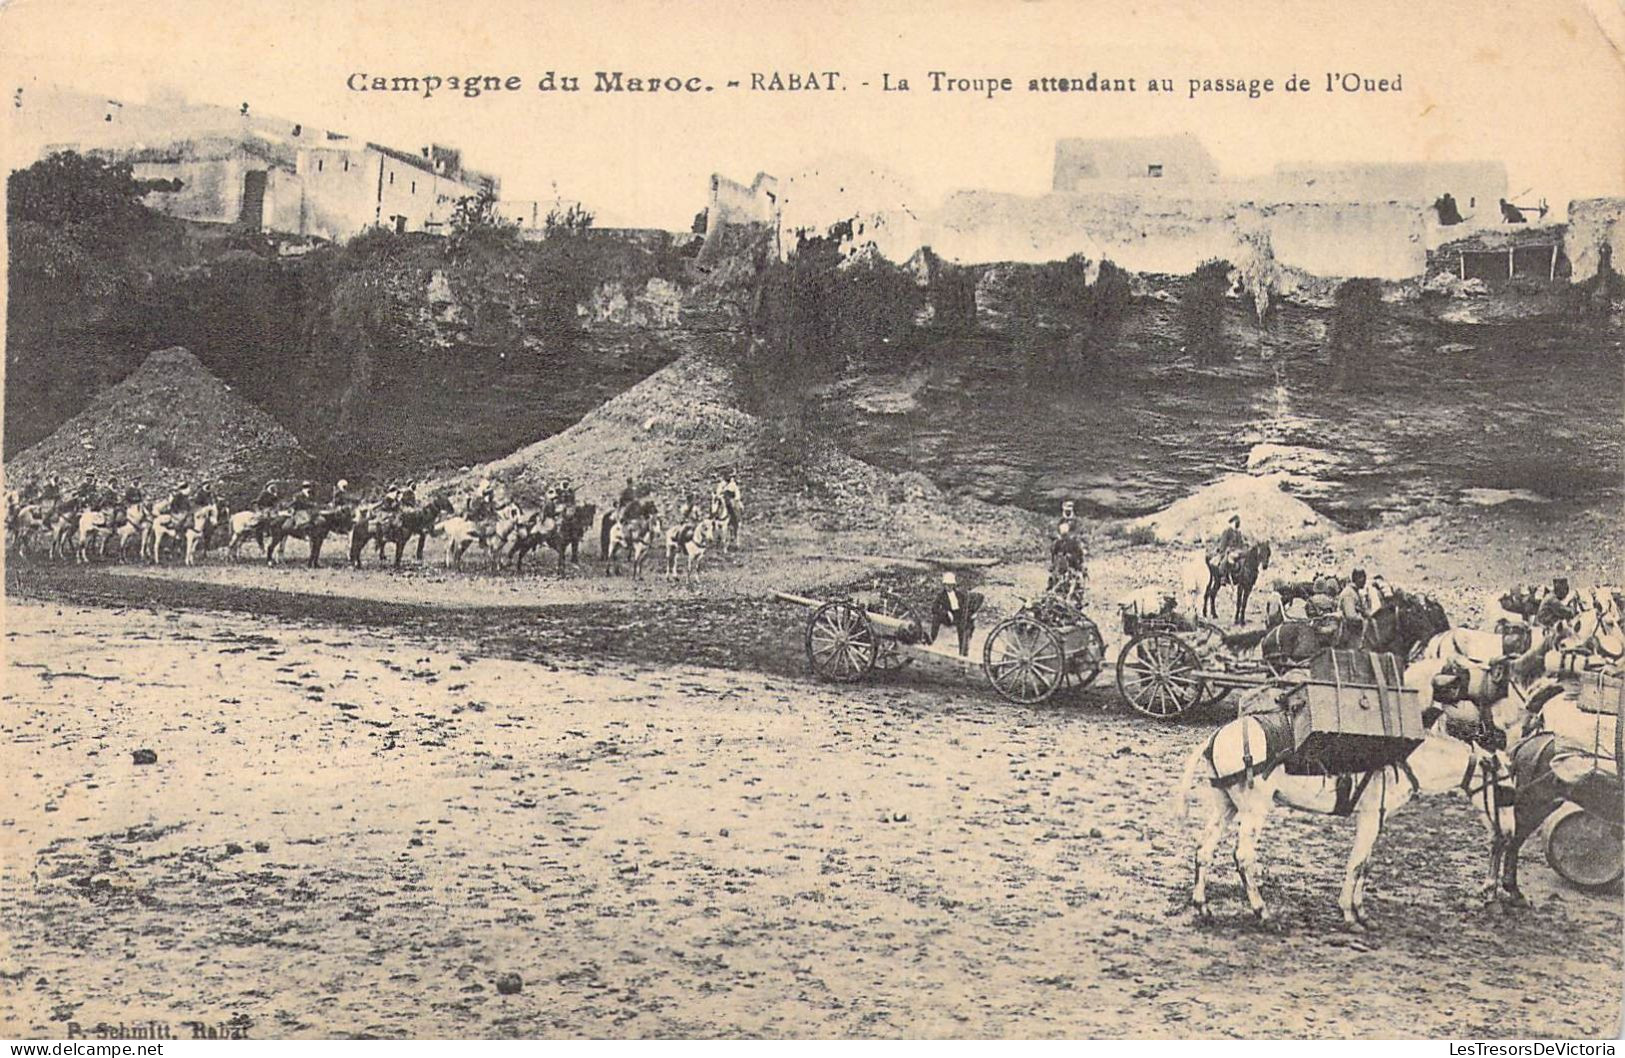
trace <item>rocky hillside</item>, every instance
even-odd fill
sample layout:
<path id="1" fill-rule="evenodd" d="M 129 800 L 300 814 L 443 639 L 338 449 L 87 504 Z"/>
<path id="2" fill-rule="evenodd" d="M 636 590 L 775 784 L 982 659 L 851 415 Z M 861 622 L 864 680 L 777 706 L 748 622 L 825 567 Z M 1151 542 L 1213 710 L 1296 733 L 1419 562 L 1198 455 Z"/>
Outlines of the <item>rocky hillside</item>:
<path id="1" fill-rule="evenodd" d="M 63 424 L 48 437 L 6 461 L 8 485 L 38 480 L 53 472 L 69 486 L 89 470 L 102 481 L 141 482 L 150 494 L 182 482 L 224 482 L 227 499 L 242 503 L 268 479 L 302 475 L 309 470 L 313 461 L 290 432 L 207 370 L 187 349 L 176 347 L 152 352 L 132 375 L 98 395 L 86 409 Z"/>
<path id="2" fill-rule="evenodd" d="M 898 551 L 924 550 L 967 555 L 1033 547 L 1043 529 L 1032 515 L 968 499 L 951 499 L 919 473 L 890 473 L 844 454 L 827 442 L 783 435 L 768 422 L 740 409 L 733 399 L 731 374 L 714 357 L 691 353 L 601 406 L 565 431 L 525 447 L 504 458 L 443 479 L 438 483 L 462 490 L 489 474 L 522 502 L 534 502 L 557 478 L 570 476 L 583 500 L 603 505 L 619 493 L 628 477 L 649 490 L 663 511 L 674 511 L 685 496 L 705 497 L 723 468 L 736 469 L 753 533 L 769 525 L 782 533 L 852 531 L 891 541 Z"/>

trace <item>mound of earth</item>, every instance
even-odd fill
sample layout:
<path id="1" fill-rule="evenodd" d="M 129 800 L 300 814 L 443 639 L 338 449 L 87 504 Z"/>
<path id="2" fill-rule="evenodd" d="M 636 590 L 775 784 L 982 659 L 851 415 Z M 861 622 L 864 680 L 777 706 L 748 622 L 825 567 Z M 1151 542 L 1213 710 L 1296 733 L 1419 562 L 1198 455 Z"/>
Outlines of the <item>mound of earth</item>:
<path id="1" fill-rule="evenodd" d="M 185 348 L 175 347 L 151 353 L 138 369 L 121 382 L 97 395 L 88 407 L 61 425 L 55 432 L 6 461 L 6 476 L 15 485 L 54 473 L 69 487 L 89 470 L 102 481 L 141 482 L 149 493 L 182 482 L 225 482 L 225 497 L 235 502 L 253 494 L 267 480 L 307 472 L 311 461 L 294 436 L 267 414 L 237 395 Z"/>
<path id="2" fill-rule="evenodd" d="M 750 530 L 771 524 L 782 532 L 866 531 L 892 541 L 896 553 L 926 550 L 936 554 L 982 555 L 1038 546 L 1040 529 L 1035 516 L 969 499 L 949 498 L 921 474 L 888 472 L 846 455 L 828 443 L 784 438 L 767 422 L 739 408 L 731 399 L 732 381 L 728 368 L 703 353 L 690 353 L 604 404 L 568 429 L 486 465 L 471 469 L 438 484 L 464 490 L 487 474 L 522 502 L 535 502 L 549 484 L 567 475 L 583 501 L 604 506 L 619 494 L 628 478 L 646 488 L 664 513 L 676 510 L 686 495 L 704 501 L 723 468 L 733 467 L 741 484 Z"/>
<path id="3" fill-rule="evenodd" d="M 1243 531 L 1250 537 L 1280 543 L 1325 537 L 1339 531 L 1337 526 L 1314 511 L 1308 504 L 1282 491 L 1285 474 L 1250 475 L 1240 474 L 1225 477 L 1172 504 L 1161 511 L 1130 522 L 1130 528 L 1150 527 L 1159 543 L 1203 544 L 1217 535 L 1233 513 L 1241 515 Z"/>

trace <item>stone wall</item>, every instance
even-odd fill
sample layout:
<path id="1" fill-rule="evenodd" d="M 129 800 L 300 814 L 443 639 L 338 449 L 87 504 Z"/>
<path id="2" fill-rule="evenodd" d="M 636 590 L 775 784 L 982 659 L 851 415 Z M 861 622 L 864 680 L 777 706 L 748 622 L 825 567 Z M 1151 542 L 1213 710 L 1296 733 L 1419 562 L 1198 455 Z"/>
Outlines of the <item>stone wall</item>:
<path id="1" fill-rule="evenodd" d="M 1572 282 L 1582 282 L 1596 276 L 1603 246 L 1610 246 L 1613 271 L 1625 275 L 1625 198 L 1614 197 L 1572 201 L 1568 207 L 1568 224 L 1564 239 L 1564 254 L 1572 265 Z"/>

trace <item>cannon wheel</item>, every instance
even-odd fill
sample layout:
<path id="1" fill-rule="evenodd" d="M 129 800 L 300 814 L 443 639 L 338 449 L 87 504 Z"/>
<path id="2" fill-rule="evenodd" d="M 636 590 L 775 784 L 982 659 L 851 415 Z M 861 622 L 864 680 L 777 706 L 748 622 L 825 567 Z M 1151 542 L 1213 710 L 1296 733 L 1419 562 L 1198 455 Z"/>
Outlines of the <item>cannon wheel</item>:
<path id="1" fill-rule="evenodd" d="M 1207 693 L 1206 685 L 1198 674 L 1200 662 L 1195 648 L 1173 633 L 1155 631 L 1134 638 L 1122 649 L 1117 666 L 1117 681 L 1120 694 L 1127 703 L 1139 713 L 1159 719 L 1169 719 L 1179 716 L 1201 703 Z"/>
<path id="2" fill-rule="evenodd" d="M 984 671 L 992 687 L 1007 700 L 1020 704 L 1038 704 L 1050 698 L 1060 686 L 1066 670 L 1066 655 L 1063 643 L 1058 633 L 1030 616 L 1019 614 L 1003 620 L 990 631 L 984 646 Z"/>
<path id="3" fill-rule="evenodd" d="M 1204 706 L 1215 705 L 1227 699 L 1235 688 L 1230 684 L 1217 684 L 1204 680 L 1203 687 L 1203 696 L 1199 705 Z"/>
<path id="4" fill-rule="evenodd" d="M 875 668 L 881 671 L 894 671 L 902 669 L 912 663 L 913 659 L 895 639 L 883 638 L 878 641 Z M 920 622 L 917 614 L 903 601 L 889 594 L 884 596 L 870 609 L 876 613 L 919 626 Z"/>
<path id="5" fill-rule="evenodd" d="M 1622 848 L 1622 830 L 1591 812 L 1580 809 L 1562 817 L 1550 829 L 1546 844 L 1546 856 L 1548 863 L 1559 876 L 1578 888 L 1589 890 L 1604 889 L 1618 882 L 1625 873 L 1625 852 Z"/>
<path id="6" fill-rule="evenodd" d="M 856 682 L 868 674 L 875 666 L 879 650 L 879 641 L 863 610 L 853 603 L 843 600 L 824 603 L 809 618 L 806 636 L 806 650 L 810 666 L 818 676 L 840 682 Z"/>

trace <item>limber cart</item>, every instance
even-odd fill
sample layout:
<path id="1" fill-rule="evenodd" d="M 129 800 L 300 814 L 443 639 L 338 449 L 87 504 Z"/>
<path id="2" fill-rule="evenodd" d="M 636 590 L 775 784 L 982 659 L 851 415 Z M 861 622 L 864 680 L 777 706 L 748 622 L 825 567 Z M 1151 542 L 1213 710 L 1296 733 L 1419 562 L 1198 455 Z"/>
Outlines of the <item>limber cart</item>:
<path id="1" fill-rule="evenodd" d="M 806 625 L 805 644 L 810 667 L 820 677 L 840 682 L 858 682 L 876 670 L 898 669 L 916 660 L 937 659 L 966 668 L 980 666 L 990 686 L 1005 699 L 1022 705 L 1046 702 L 1066 683 L 1082 689 L 1097 679 L 1104 662 L 1104 642 L 1097 626 L 1083 614 L 1047 598 L 1024 603 L 1021 609 L 991 626 L 979 650 L 963 657 L 957 653 L 957 637 L 950 632 L 951 645 L 925 645 L 921 619 L 892 595 L 872 603 L 850 598 L 822 600 L 777 591 L 778 599 L 812 609 Z"/>
<path id="2" fill-rule="evenodd" d="M 1132 709 L 1156 719 L 1171 720 L 1199 706 L 1219 703 L 1235 689 L 1265 686 L 1276 682 L 1283 672 L 1259 658 L 1237 658 L 1224 650 L 1219 632 L 1173 613 L 1143 614 L 1128 606 L 1122 610 L 1123 632 L 1129 638 L 1118 655 L 1116 674 L 1119 695 Z"/>

